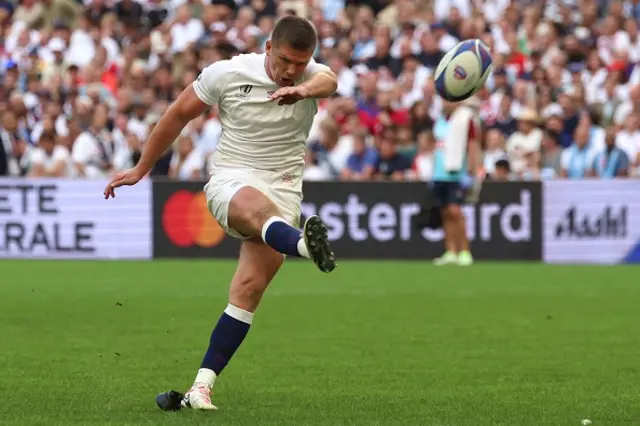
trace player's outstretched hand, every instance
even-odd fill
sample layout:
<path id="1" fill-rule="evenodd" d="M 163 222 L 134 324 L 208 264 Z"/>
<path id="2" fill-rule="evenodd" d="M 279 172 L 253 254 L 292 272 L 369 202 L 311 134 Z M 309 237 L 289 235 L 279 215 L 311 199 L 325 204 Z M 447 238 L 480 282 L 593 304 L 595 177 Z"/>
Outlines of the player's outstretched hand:
<path id="1" fill-rule="evenodd" d="M 130 186 L 134 185 L 141 180 L 144 175 L 140 173 L 137 169 L 133 168 L 119 173 L 112 179 L 105 189 L 104 192 L 105 199 L 115 198 L 115 188 L 122 186 Z"/>
<path id="2" fill-rule="evenodd" d="M 269 98 L 274 101 L 279 99 L 278 105 L 290 105 L 308 97 L 309 97 L 310 93 L 306 87 L 300 86 L 291 86 L 287 87 L 283 87 L 274 92 Z"/>

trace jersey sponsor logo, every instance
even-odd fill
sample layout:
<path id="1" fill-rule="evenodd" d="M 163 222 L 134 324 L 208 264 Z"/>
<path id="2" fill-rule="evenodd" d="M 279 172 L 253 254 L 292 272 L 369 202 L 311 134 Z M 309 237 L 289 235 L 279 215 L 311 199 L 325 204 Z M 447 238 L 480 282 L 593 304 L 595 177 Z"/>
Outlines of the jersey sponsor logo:
<path id="1" fill-rule="evenodd" d="M 193 246 L 206 247 L 213 247 L 219 244 L 224 239 L 225 233 L 221 226 L 212 216 L 208 209 L 205 194 L 201 192 L 196 193 L 186 190 L 178 190 L 170 196 L 164 204 L 162 211 L 162 228 L 169 241 L 178 247 L 189 247 Z"/>

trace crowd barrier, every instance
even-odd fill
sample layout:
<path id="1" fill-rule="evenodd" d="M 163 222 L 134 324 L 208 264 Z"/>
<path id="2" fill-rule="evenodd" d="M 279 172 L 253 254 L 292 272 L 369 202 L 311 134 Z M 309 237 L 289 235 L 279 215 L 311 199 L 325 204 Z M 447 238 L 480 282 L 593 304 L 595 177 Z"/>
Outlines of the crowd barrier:
<path id="1" fill-rule="evenodd" d="M 105 201 L 102 193 L 106 182 L 46 179 L 0 179 L 0 258 L 148 259 L 153 258 L 232 258 L 237 256 L 239 243 L 226 235 L 208 212 L 203 192 L 203 182 L 143 181 L 133 187 L 120 188 L 115 199 Z M 485 183 L 478 204 L 464 207 L 468 234 L 475 257 L 480 260 L 542 260 L 549 263 L 640 263 L 640 180 L 613 180 L 609 181 L 566 181 Z M 305 182 L 302 215 L 317 214 L 326 222 L 336 255 L 343 259 L 430 259 L 442 253 L 443 230 L 420 230 L 415 223 L 427 190 L 424 183 L 399 183 L 367 182 L 357 183 Z"/>

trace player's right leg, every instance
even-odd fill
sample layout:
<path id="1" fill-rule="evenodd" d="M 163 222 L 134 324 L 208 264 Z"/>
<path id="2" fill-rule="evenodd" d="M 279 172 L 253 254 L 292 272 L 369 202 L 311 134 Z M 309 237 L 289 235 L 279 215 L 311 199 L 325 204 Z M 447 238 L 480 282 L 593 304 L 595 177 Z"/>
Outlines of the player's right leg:
<path id="1" fill-rule="evenodd" d="M 211 392 L 217 378 L 225 368 L 244 340 L 249 330 L 255 313 L 265 291 L 282 264 L 284 258 L 258 238 L 254 238 L 242 242 L 237 269 L 231 283 L 228 304 L 211 333 L 210 342 L 192 386 L 184 395 L 174 390 L 158 395 L 156 400 L 159 407 L 168 411 L 189 408 L 199 410 L 217 410 L 211 400 Z"/>
<path id="2" fill-rule="evenodd" d="M 335 257 L 330 247 L 327 230 L 321 219 L 317 216 L 311 216 L 307 218 L 302 230 L 290 225 L 273 202 L 259 190 L 251 186 L 244 186 L 234 195 L 229 204 L 227 221 L 229 227 L 247 237 L 260 236 L 264 242 L 275 250 L 285 255 L 310 258 L 322 272 L 331 272 L 336 266 Z"/>

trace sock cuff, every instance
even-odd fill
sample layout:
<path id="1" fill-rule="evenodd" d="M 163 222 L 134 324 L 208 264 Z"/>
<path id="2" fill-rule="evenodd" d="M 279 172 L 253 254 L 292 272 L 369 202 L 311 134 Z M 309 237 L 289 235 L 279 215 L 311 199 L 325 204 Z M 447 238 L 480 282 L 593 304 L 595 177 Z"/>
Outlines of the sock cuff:
<path id="1" fill-rule="evenodd" d="M 237 320 L 245 323 L 251 325 L 254 314 L 239 308 L 229 303 L 225 309 L 224 313 Z"/>
<path id="2" fill-rule="evenodd" d="M 263 242 L 264 241 L 266 241 L 266 233 L 268 229 L 273 223 L 277 222 L 281 222 L 287 224 L 286 220 L 284 218 L 276 216 L 273 216 L 268 219 L 267 219 L 262 228 L 261 234 Z"/>

